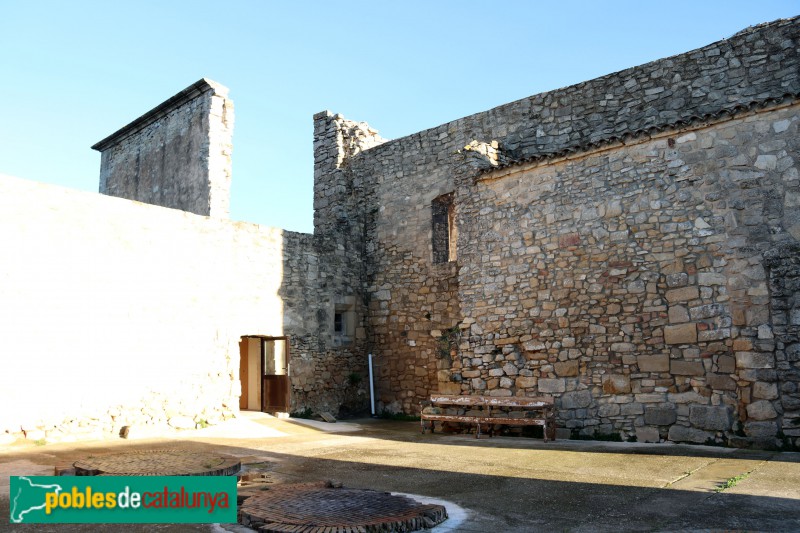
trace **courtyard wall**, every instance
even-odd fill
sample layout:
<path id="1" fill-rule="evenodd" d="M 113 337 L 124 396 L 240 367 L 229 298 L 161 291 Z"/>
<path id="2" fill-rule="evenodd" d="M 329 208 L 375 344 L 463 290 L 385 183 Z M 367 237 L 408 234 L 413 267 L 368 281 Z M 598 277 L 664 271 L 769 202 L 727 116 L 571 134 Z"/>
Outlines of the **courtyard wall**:
<path id="1" fill-rule="evenodd" d="M 328 113 L 315 131 L 315 143 L 329 147 L 339 164 L 336 176 L 317 160 L 317 190 L 340 190 L 343 201 L 335 203 L 339 220 L 357 220 L 361 230 L 350 237 L 365 239 L 364 252 L 368 344 L 377 356 L 379 409 L 414 413 L 429 394 L 555 395 L 562 429 L 574 434 L 616 433 L 628 438 L 748 444 L 761 440 L 797 439 L 797 325 L 791 317 L 797 305 L 797 243 L 800 233 L 797 199 L 797 103 L 800 93 L 800 18 L 759 25 L 703 48 L 504 105 L 395 140 L 372 143 L 370 126 Z M 440 200 L 451 196 L 454 212 L 450 232 L 457 246 L 446 262 L 438 245 Z M 315 203 L 316 231 L 333 224 L 331 207 Z M 351 140 L 338 147 L 329 141 L 337 135 Z"/>
<path id="2" fill-rule="evenodd" d="M 332 294 L 325 285 L 334 286 L 334 278 L 320 260 L 313 237 L 243 222 L 233 222 L 101 195 L 80 192 L 5 176 L 0 179 L 0 225 L 6 238 L 0 289 L 4 371 L 0 391 L 0 434 L 51 441 L 115 436 L 126 424 L 141 432 L 151 428 L 192 428 L 232 416 L 238 411 L 239 341 L 243 335 L 289 336 L 292 344 L 292 410 L 337 411 L 345 403 L 365 405 L 366 385 L 348 379 L 351 373 L 367 374 L 362 354 L 331 346 Z"/>

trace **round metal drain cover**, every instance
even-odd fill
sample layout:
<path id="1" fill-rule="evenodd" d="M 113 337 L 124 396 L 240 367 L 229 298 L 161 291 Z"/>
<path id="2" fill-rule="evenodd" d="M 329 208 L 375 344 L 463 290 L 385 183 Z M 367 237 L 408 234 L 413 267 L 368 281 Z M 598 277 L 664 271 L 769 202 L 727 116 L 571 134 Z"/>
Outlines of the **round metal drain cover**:
<path id="1" fill-rule="evenodd" d="M 432 527 L 447 519 L 446 509 L 440 505 L 422 504 L 404 496 L 393 495 L 389 493 L 369 490 L 332 487 L 328 484 L 311 484 L 299 484 L 277 485 L 262 493 L 247 498 L 242 504 L 239 514 L 239 523 L 266 533 L 320 533 L 334 531 L 338 533 L 406 532 Z"/>
<path id="2" fill-rule="evenodd" d="M 179 476 L 188 476 L 233 475 L 239 472 L 241 465 L 240 460 L 234 457 L 221 454 L 183 450 L 155 449 L 93 456 L 77 461 L 73 464 L 77 475 L 93 476 L 103 475 L 152 476 L 160 475 Z"/>

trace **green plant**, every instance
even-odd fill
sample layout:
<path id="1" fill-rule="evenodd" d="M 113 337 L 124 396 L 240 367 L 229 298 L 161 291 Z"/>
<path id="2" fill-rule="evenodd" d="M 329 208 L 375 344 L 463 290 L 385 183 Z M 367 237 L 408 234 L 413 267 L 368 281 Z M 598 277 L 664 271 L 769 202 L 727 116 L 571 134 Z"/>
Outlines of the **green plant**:
<path id="1" fill-rule="evenodd" d="M 350 386 L 356 387 L 362 382 L 363 378 L 360 373 L 353 372 L 348 375 L 348 382 Z"/>
<path id="2" fill-rule="evenodd" d="M 295 418 L 307 419 L 311 419 L 313 413 L 311 409 L 307 407 L 301 411 L 297 411 L 290 413 L 290 417 Z"/>
<path id="3" fill-rule="evenodd" d="M 196 423 L 198 424 L 200 428 L 205 428 L 209 426 L 209 424 L 207 420 L 205 419 L 201 419 Z"/>
<path id="4" fill-rule="evenodd" d="M 714 490 L 718 493 L 733 487 L 739 482 L 743 480 L 749 476 L 751 472 L 746 472 L 730 478 L 729 478 L 717 486 Z"/>
<path id="5" fill-rule="evenodd" d="M 39 446 L 43 446 L 47 444 L 46 439 L 42 438 L 34 441 L 33 442 L 34 445 Z"/>
<path id="6" fill-rule="evenodd" d="M 439 338 L 436 351 L 436 357 L 440 359 L 450 359 L 451 351 L 457 346 L 460 339 L 460 330 L 457 324 L 455 326 L 443 331 L 441 336 Z"/>

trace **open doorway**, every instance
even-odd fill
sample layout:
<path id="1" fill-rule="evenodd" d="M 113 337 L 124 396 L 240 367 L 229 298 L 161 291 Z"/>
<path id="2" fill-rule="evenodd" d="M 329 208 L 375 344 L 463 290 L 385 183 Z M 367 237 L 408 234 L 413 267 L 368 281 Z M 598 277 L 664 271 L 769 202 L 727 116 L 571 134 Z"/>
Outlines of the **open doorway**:
<path id="1" fill-rule="evenodd" d="M 287 337 L 275 337 L 252 335 L 242 337 L 240 341 L 240 366 L 239 375 L 241 384 L 240 409 L 276 413 L 284 413 L 289 411 L 290 401 L 289 362 L 289 343 Z"/>

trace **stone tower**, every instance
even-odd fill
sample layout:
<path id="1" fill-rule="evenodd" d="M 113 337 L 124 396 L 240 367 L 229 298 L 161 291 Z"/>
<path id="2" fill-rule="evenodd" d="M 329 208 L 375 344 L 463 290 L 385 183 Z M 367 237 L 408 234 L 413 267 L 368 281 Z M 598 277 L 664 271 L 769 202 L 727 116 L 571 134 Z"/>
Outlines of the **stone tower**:
<path id="1" fill-rule="evenodd" d="M 228 88 L 210 80 L 203 78 L 92 147 L 101 152 L 100 193 L 218 218 L 228 218 L 233 124 L 233 103 L 228 98 Z"/>

